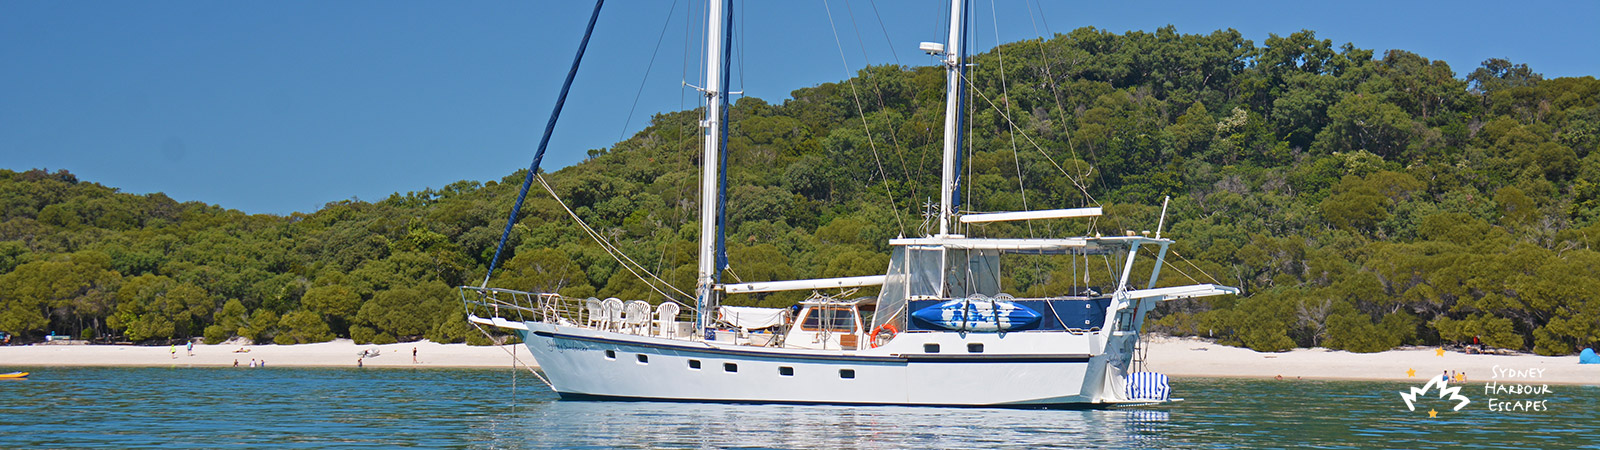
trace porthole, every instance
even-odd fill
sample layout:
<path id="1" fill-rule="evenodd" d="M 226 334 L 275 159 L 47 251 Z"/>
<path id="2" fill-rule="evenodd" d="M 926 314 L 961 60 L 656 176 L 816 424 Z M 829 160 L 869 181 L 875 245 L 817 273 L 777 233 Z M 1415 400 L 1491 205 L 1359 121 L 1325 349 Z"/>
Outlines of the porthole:
<path id="1" fill-rule="evenodd" d="M 616 355 L 614 350 L 605 350 L 605 358 L 609 360 L 614 360 L 616 359 Z"/>
<path id="2" fill-rule="evenodd" d="M 793 367 L 781 366 L 779 369 L 779 374 L 782 376 L 794 376 L 794 371 Z"/>
<path id="3" fill-rule="evenodd" d="M 639 364 L 648 364 L 649 360 L 648 361 L 648 356 L 644 354 L 639 354 L 635 356 Z"/>
<path id="4" fill-rule="evenodd" d="M 689 359 L 688 364 L 689 368 L 693 370 L 701 370 L 701 361 L 693 359 Z"/>
<path id="5" fill-rule="evenodd" d="M 738 371 L 738 366 L 734 363 L 725 363 L 724 368 L 725 372 L 734 373 Z"/>
<path id="6" fill-rule="evenodd" d="M 842 379 L 854 379 L 856 376 L 855 370 L 851 369 L 840 369 L 839 374 Z"/>
<path id="7" fill-rule="evenodd" d="M 925 353 L 940 353 L 940 344 L 934 343 L 926 343 L 922 345 Z"/>
<path id="8" fill-rule="evenodd" d="M 967 343 L 967 351 L 970 353 L 984 353 L 984 343 Z"/>

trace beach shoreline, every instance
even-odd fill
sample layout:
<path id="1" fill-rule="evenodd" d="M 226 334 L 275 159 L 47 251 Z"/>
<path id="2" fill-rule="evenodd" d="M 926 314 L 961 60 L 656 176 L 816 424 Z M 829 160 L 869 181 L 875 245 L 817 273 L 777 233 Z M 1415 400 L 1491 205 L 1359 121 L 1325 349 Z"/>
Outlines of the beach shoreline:
<path id="1" fill-rule="evenodd" d="M 1550 357 L 1527 354 L 1505 355 L 1471 354 L 1447 351 L 1441 356 L 1436 348 L 1411 348 L 1364 354 L 1316 348 L 1265 354 L 1244 348 L 1231 347 L 1196 338 L 1148 336 L 1145 370 L 1163 373 L 1174 378 L 1227 378 L 1300 380 L 1421 382 L 1440 374 L 1464 375 L 1466 383 L 1490 382 L 1526 384 L 1600 385 L 1600 365 L 1578 365 L 1576 356 Z M 520 344 L 500 346 L 470 346 L 463 344 L 440 344 L 427 341 L 378 345 L 358 345 L 346 338 L 324 343 L 292 345 L 195 345 L 192 357 L 185 346 L 89 345 L 48 345 L 0 346 L 0 371 L 21 367 L 232 367 L 249 368 L 252 360 L 268 367 L 359 367 L 376 368 L 512 368 L 514 353 L 523 364 L 538 365 Z M 380 356 L 358 356 L 364 352 Z"/>
<path id="2" fill-rule="evenodd" d="M 234 344 L 194 345 L 192 355 L 186 346 L 92 345 L 36 345 L 0 347 L 0 371 L 12 367 L 233 367 L 250 368 L 253 362 L 269 367 L 456 368 L 510 368 L 513 363 L 512 351 L 523 363 L 533 364 L 531 356 L 520 344 L 500 346 L 469 346 L 465 344 L 441 344 L 425 341 L 377 345 L 357 344 L 346 338 L 322 343 L 290 345 L 240 345 Z M 416 352 L 415 362 L 412 353 L 414 348 Z"/>
<path id="3" fill-rule="evenodd" d="M 1577 355 L 1554 357 L 1525 354 L 1502 355 L 1465 353 L 1457 351 L 1441 351 L 1436 347 L 1418 347 L 1397 349 L 1374 353 L 1358 353 L 1322 348 L 1301 348 L 1283 352 L 1263 353 L 1244 348 L 1225 346 L 1201 339 L 1158 336 L 1149 336 L 1146 370 L 1163 373 L 1175 378 L 1234 378 L 1298 380 L 1423 382 L 1437 375 L 1464 376 L 1452 382 L 1516 384 L 1600 385 L 1600 365 L 1579 365 Z"/>

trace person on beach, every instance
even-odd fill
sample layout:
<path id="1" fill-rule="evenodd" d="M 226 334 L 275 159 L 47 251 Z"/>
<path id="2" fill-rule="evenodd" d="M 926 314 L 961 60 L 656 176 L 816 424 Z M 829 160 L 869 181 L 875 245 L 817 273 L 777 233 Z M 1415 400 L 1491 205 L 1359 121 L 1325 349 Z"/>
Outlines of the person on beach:
<path id="1" fill-rule="evenodd" d="M 194 347 L 193 341 L 189 341 L 187 344 L 186 349 L 187 355 L 191 357 L 194 355 L 193 350 L 193 345 Z"/>
<path id="2" fill-rule="evenodd" d="M 256 359 L 252 359 L 249 364 L 250 369 L 251 368 L 253 368 L 257 367 L 257 363 Z"/>
<path id="3" fill-rule="evenodd" d="M 358 358 L 357 362 L 358 368 L 362 368 L 363 366 L 363 359 L 365 358 Z"/>
<path id="4" fill-rule="evenodd" d="M 169 346 L 169 352 L 171 355 L 171 359 L 175 359 L 176 357 L 176 351 L 175 344 Z"/>
<path id="5" fill-rule="evenodd" d="M 413 363 L 416 364 L 418 363 L 417 357 L 418 355 L 418 351 L 416 347 L 414 347 L 413 350 Z"/>
<path id="6" fill-rule="evenodd" d="M 239 363 L 238 359 L 235 359 L 233 362 L 233 367 L 237 368 L 238 366 L 239 368 Z"/>

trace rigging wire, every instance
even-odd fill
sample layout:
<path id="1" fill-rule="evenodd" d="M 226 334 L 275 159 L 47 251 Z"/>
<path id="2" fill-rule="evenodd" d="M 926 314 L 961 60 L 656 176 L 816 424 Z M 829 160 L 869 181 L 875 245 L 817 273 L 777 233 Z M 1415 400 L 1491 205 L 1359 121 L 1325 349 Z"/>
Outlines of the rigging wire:
<path id="1" fill-rule="evenodd" d="M 992 26 L 996 41 L 996 47 L 994 51 L 997 58 L 997 65 L 999 70 L 1000 84 L 1005 102 L 1006 114 L 1010 115 L 1010 107 L 1013 102 L 1010 96 L 1004 63 L 1004 55 L 998 30 L 999 28 L 995 0 L 990 0 Z M 1025 183 L 1025 174 L 1020 164 L 1020 156 L 1017 146 L 1016 127 L 1007 127 L 1020 194 L 1022 210 L 1030 211 Z M 1037 237 L 1034 226 L 1033 221 L 1025 221 L 1029 238 Z M 1034 270 L 1037 274 L 1043 270 L 1037 259 L 1034 259 Z"/>
<path id="2" fill-rule="evenodd" d="M 880 111 L 888 111 L 881 86 L 875 74 L 870 68 L 870 59 L 860 29 L 856 22 L 852 7 L 849 0 L 845 0 L 846 8 L 858 41 L 864 60 L 868 61 L 865 79 L 869 81 L 876 95 Z M 890 137 L 903 174 L 906 180 L 906 186 L 910 188 L 912 198 L 917 198 L 917 185 L 911 176 L 898 139 L 896 130 L 892 120 L 886 117 L 890 128 L 887 133 Z M 885 29 L 886 42 L 890 44 L 889 50 L 892 56 L 894 53 L 892 43 L 887 40 L 887 33 Z M 899 70 L 897 56 L 895 56 L 897 64 L 896 70 Z M 882 28 L 881 16 L 878 21 Z"/>
<path id="3" fill-rule="evenodd" d="M 960 101 L 959 132 L 956 138 L 959 146 L 958 153 L 962 155 L 956 163 L 958 167 L 956 183 L 964 192 L 957 198 L 954 208 L 957 212 L 962 211 L 962 206 L 967 206 L 969 211 L 977 211 L 976 202 L 972 194 L 974 175 L 974 164 L 966 163 L 974 157 L 973 122 L 970 118 L 976 110 L 976 102 L 970 101 L 976 89 L 975 82 L 966 82 L 958 85 Z M 975 39 L 969 32 L 973 21 L 970 12 L 970 0 L 962 0 L 964 11 L 962 18 L 966 22 L 963 26 L 961 34 L 961 54 L 959 58 L 960 69 L 956 72 L 964 81 L 970 76 L 966 67 L 976 65 L 969 62 L 971 52 Z M 962 230 L 957 233 L 966 234 L 968 230 Z M 972 72 L 971 77 L 976 78 L 977 74 Z M 965 174 L 960 173 L 964 170 Z"/>
<path id="4" fill-rule="evenodd" d="M 890 187 L 887 174 L 884 170 L 875 142 L 872 137 L 871 129 L 856 89 L 854 78 L 850 76 L 848 61 L 842 47 L 828 1 L 824 0 L 823 4 L 828 17 L 844 68 L 845 74 L 850 84 L 855 106 L 862 121 L 870 148 L 885 188 L 885 195 L 889 202 L 897 223 L 901 235 L 905 235 L 905 226 L 898 208 L 895 204 L 893 192 Z"/>
<path id="5" fill-rule="evenodd" d="M 505 350 L 506 345 L 496 345 L 513 357 L 513 390 L 515 381 L 515 369 L 518 363 L 526 368 L 538 378 L 553 390 L 553 384 L 535 370 L 536 366 L 522 362 L 515 352 L 516 345 L 512 344 L 512 350 Z M 475 322 L 467 321 L 476 329 L 492 342 L 496 342 L 493 336 L 479 324 Z M 513 391 L 513 400 L 515 395 Z"/>
<path id="6" fill-rule="evenodd" d="M 680 96 L 680 103 L 677 111 L 685 111 L 686 99 L 688 88 L 688 74 L 690 51 L 690 42 L 691 36 L 690 27 L 692 26 L 695 6 L 695 2 L 690 2 L 686 7 L 683 55 L 683 64 L 681 69 Z M 686 150 L 685 140 L 692 130 L 680 129 L 677 135 L 677 144 L 674 149 L 676 154 L 681 154 Z"/>
<path id="7" fill-rule="evenodd" d="M 1088 191 L 1086 186 L 1083 185 L 1079 179 L 1066 172 L 1062 166 L 1058 163 L 1030 136 L 1026 132 L 1021 132 L 1020 135 L 1064 175 L 1094 204 L 1101 204 Z M 963 74 L 963 81 L 970 86 L 974 86 L 974 95 L 978 96 L 987 102 L 991 108 L 1001 115 L 1012 128 L 1016 128 L 1017 124 L 1013 121 L 1010 115 L 1000 109 L 992 99 L 977 90 L 972 80 L 968 79 Z"/>
<path id="8" fill-rule="evenodd" d="M 1219 285 L 1223 284 L 1208 272 L 1201 268 L 1185 257 L 1174 248 L 1170 251 L 1177 256 L 1194 269 L 1208 278 L 1214 283 Z M 1192 281 L 1199 282 L 1199 281 L 1174 265 L 1168 264 L 1181 273 L 1182 273 Z"/>
<path id="9" fill-rule="evenodd" d="M 1010 108 L 1012 101 L 1009 92 L 1004 65 L 1003 49 L 999 46 L 1000 40 L 998 21 L 994 0 L 990 0 L 992 24 L 997 46 L 994 51 L 997 58 L 1002 95 L 1005 101 L 1005 108 L 1007 115 L 1010 115 Z M 1019 188 L 1021 195 L 1022 208 L 1025 212 L 1031 210 L 1028 205 L 1027 192 L 1025 186 L 1025 176 L 1020 164 L 1020 157 L 1018 153 L 1015 127 L 1008 127 L 1008 131 Z M 1032 221 L 1026 221 L 1030 239 L 1035 236 Z"/>
<path id="10" fill-rule="evenodd" d="M 692 310 L 696 309 L 676 299 L 672 295 L 661 290 L 653 283 L 640 274 L 641 271 L 648 275 L 653 279 L 686 298 L 694 297 L 677 288 L 648 270 L 614 245 L 604 238 L 602 234 L 592 228 L 584 221 L 559 197 L 542 176 L 538 176 L 537 179 L 542 188 L 568 213 L 571 218 L 615 260 L 654 291 L 661 295 L 668 300 Z"/>
<path id="11" fill-rule="evenodd" d="M 886 44 L 890 54 L 895 60 L 897 66 L 901 65 L 898 55 L 888 33 L 875 4 L 875 0 L 869 0 L 869 4 L 873 11 L 875 19 L 876 18 L 885 39 Z"/>
<path id="12" fill-rule="evenodd" d="M 666 15 L 666 19 L 658 36 L 658 41 L 655 45 L 651 58 L 645 70 L 631 107 L 624 124 L 619 134 L 618 140 L 619 142 L 625 139 L 626 133 L 636 110 L 639 101 L 657 57 L 666 32 L 670 26 L 676 7 L 678 0 L 674 0 L 674 2 Z"/>
<path id="13" fill-rule="evenodd" d="M 1046 33 L 1052 34 L 1040 2 L 1036 2 L 1039 14 L 1035 22 L 1034 7 L 1027 7 L 1030 18 L 1030 23 L 1039 39 L 1037 43 L 1041 58 L 1044 62 L 1045 75 L 1051 90 L 1052 98 L 1062 122 L 1061 129 L 1069 151 L 1075 160 L 1083 161 L 1078 155 L 1071 131 L 1067 127 L 1068 118 L 1061 101 L 1061 96 L 1055 79 L 1051 71 L 1052 62 L 1044 46 L 1045 36 L 1039 32 L 1039 24 L 1043 23 Z M 1093 171 L 1101 186 L 1106 186 L 1104 174 L 1094 170 L 1092 164 L 1088 171 Z M 1089 223 L 1084 235 L 1092 234 L 1099 219 L 1093 219 Z M 1089 150 L 1092 158 L 1099 160 L 1092 146 Z M 1090 198 L 1096 204 L 1100 203 Z"/>

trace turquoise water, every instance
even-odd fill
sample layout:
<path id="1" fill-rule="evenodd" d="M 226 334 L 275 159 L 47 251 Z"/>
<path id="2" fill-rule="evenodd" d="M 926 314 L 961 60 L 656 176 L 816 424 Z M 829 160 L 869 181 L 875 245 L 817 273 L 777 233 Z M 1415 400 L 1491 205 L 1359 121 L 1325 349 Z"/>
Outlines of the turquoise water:
<path id="1" fill-rule="evenodd" d="M 1503 397 L 1544 401 L 1545 411 L 1490 412 L 1483 383 L 1468 383 L 1461 392 L 1473 401 L 1459 412 L 1433 392 L 1418 398 L 1417 411 L 1407 411 L 1397 392 L 1422 384 L 1208 379 L 1174 379 L 1174 395 L 1186 400 L 1162 406 L 1103 410 L 1020 410 L 556 401 L 554 394 L 525 373 L 517 378 L 514 398 L 510 370 L 94 368 L 37 368 L 31 380 L 0 380 L 0 448 L 260 448 L 461 447 L 484 448 L 1086 448 L 1600 448 L 1600 388 L 1555 385 L 1549 394 Z M 1440 411 L 1430 420 L 1428 409 Z"/>

